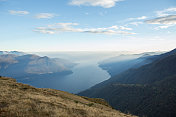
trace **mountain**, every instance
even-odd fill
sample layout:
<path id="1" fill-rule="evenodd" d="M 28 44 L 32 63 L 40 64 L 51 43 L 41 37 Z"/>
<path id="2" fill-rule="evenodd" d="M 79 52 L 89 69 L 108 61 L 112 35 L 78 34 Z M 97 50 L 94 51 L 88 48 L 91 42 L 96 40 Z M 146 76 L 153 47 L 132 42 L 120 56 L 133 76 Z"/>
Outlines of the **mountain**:
<path id="1" fill-rule="evenodd" d="M 96 99 L 84 97 L 82 97 L 65 92 L 57 90 L 51 89 L 34 88 L 34 87 L 20 83 L 17 83 L 15 79 L 9 78 L 0 77 L 0 92 L 1 90 L 0 97 L 0 116 L 3 117 L 96 117 L 136 117 L 134 116 L 125 114 L 120 112 L 113 109 L 102 99 Z"/>
<path id="2" fill-rule="evenodd" d="M 118 56 L 107 59 L 99 63 L 99 67 L 100 67 L 105 70 L 112 76 L 114 76 L 127 70 L 131 68 L 136 68 L 141 66 L 147 64 L 151 63 L 153 60 L 152 58 L 155 58 L 155 55 L 159 54 L 159 52 L 148 52 L 140 54 L 136 54 L 122 55 Z"/>
<path id="3" fill-rule="evenodd" d="M 175 111 L 176 105 L 176 50 L 173 50 L 173 51 L 152 57 L 153 61 L 153 62 L 145 65 L 138 68 L 133 68 L 125 71 L 89 89 L 80 93 L 79 94 L 79 95 L 97 98 L 102 98 L 109 102 L 110 105 L 115 108 L 123 112 L 129 112 L 136 115 L 140 116 L 155 117 L 175 117 L 176 113 L 176 109 Z"/>
<path id="4" fill-rule="evenodd" d="M 17 56 L 25 55 L 27 53 L 16 51 L 0 51 L 0 55 L 5 54 L 10 54 L 19 55 Z"/>
<path id="5" fill-rule="evenodd" d="M 3 76 L 13 77 L 17 79 L 34 78 L 54 77 L 57 77 L 61 75 L 64 75 L 72 73 L 72 71 L 70 70 L 75 64 L 69 61 L 61 59 L 55 58 L 50 58 L 46 56 L 42 57 L 36 55 L 30 54 L 21 55 L 11 54 L 3 54 L 1 55 L 0 56 L 0 75 Z"/>

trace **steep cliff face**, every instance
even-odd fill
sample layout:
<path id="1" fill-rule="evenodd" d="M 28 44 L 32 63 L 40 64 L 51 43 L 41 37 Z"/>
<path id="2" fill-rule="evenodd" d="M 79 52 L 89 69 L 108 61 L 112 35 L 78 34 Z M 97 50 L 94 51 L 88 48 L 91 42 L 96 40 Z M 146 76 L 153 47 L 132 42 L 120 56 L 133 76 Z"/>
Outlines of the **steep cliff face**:
<path id="1" fill-rule="evenodd" d="M 94 99 L 90 98 L 82 97 L 65 92 L 57 90 L 51 89 L 43 89 L 35 88 L 25 84 L 17 83 L 15 79 L 0 77 L 0 92 L 1 90 L 0 97 L 0 116 L 11 117 L 46 117 L 50 116 L 55 117 L 134 117 L 131 115 L 127 115 L 115 110 L 108 106 L 108 105 L 104 100 L 100 99 Z"/>

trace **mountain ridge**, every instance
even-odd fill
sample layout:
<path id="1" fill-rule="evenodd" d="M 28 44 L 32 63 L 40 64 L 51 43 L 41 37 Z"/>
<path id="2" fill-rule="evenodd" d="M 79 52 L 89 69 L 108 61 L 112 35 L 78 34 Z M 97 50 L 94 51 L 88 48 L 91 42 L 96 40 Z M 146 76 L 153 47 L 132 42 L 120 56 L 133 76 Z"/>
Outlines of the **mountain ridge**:
<path id="1" fill-rule="evenodd" d="M 136 115 L 140 116 L 155 117 L 173 117 L 176 115 L 176 111 L 174 110 L 176 107 L 176 55 L 176 51 L 175 50 L 159 55 L 157 55 L 153 62 L 149 64 L 136 68 L 130 69 L 99 84 L 98 84 L 87 90 L 79 93 L 79 95 L 95 98 L 102 98 L 109 102 L 110 105 L 115 108 L 123 112 L 129 112 Z"/>
<path id="2" fill-rule="evenodd" d="M 112 77 L 125 71 L 131 68 L 138 68 L 143 65 L 148 64 L 155 60 L 157 58 L 156 56 L 160 53 L 158 52 L 159 53 L 153 52 L 145 52 L 147 53 L 136 54 L 122 55 L 110 58 L 105 60 L 101 62 L 99 62 L 99 67 L 100 67 L 108 72 L 111 76 Z"/>
<path id="3" fill-rule="evenodd" d="M 14 54 L 3 54 L 1 55 L 0 56 L 0 75 L 3 76 L 13 77 L 17 79 L 24 79 L 30 77 L 34 78 L 35 76 L 33 75 L 36 75 L 37 79 L 41 74 L 43 78 L 45 74 L 46 76 L 50 75 L 53 75 L 53 78 L 57 73 L 57 75 L 70 74 L 72 73 L 71 68 L 77 64 L 71 62 L 67 60 L 56 58 L 50 58 L 46 56 L 41 57 L 37 55 L 33 54 L 18 55 Z"/>

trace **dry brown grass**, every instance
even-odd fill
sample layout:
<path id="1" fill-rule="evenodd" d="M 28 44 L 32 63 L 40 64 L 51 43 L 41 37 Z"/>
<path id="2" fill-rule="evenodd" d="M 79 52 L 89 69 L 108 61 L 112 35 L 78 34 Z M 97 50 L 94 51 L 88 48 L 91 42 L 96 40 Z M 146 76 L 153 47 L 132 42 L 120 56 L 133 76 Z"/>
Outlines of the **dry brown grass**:
<path id="1" fill-rule="evenodd" d="M 0 117 L 131 117 L 131 115 L 127 115 L 115 110 L 108 106 L 109 105 L 102 100 L 83 97 L 78 96 L 65 92 L 57 90 L 51 89 L 45 89 L 35 88 L 31 86 L 20 83 L 17 83 L 15 79 L 1 77 L 0 80 Z"/>

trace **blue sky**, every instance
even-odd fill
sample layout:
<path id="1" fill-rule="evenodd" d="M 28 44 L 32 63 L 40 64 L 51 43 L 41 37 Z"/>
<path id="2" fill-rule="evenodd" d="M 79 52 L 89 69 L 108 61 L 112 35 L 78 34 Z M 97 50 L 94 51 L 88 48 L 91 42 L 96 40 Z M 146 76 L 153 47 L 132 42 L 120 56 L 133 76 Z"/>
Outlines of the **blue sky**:
<path id="1" fill-rule="evenodd" d="M 142 51 L 164 51 L 176 48 L 176 0 L 0 0 L 0 50 L 13 50 L 30 52 L 39 51 Z"/>

